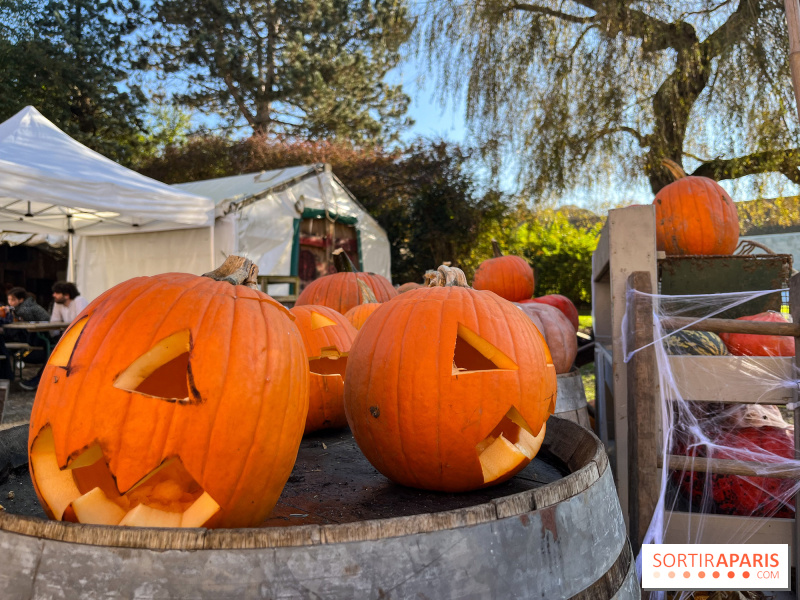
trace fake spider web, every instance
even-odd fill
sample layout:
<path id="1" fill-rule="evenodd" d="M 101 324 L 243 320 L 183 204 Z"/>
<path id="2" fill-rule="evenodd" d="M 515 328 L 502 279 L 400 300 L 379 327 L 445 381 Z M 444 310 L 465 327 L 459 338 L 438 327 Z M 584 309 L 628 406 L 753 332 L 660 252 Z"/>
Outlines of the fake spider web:
<path id="1" fill-rule="evenodd" d="M 800 489 L 800 460 L 795 459 L 792 412 L 796 405 L 800 374 L 792 357 L 737 357 L 730 368 L 721 368 L 719 356 L 699 356 L 675 343 L 684 327 L 676 329 L 667 320 L 676 317 L 691 317 L 691 323 L 701 323 L 706 318 L 723 317 L 726 311 L 771 294 L 786 294 L 788 290 L 777 290 L 689 296 L 667 296 L 628 290 L 626 315 L 623 321 L 623 355 L 627 363 L 634 354 L 650 346 L 654 347 L 658 386 L 656 394 L 661 421 L 659 453 L 665 462 L 670 455 L 683 456 L 681 468 L 661 468 L 660 491 L 654 515 L 645 535 L 644 544 L 677 543 L 702 543 L 714 515 L 729 515 L 724 528 L 716 527 L 714 543 L 746 543 L 770 519 L 793 519 L 795 515 L 795 497 Z M 634 347 L 634 308 L 641 299 L 653 304 L 653 342 L 641 347 Z M 745 461 L 753 471 L 753 476 L 727 474 L 719 461 Z M 752 404 L 725 402 L 726 397 L 746 398 Z M 641 582 L 641 555 L 636 562 Z M 665 592 L 653 592 L 655 598 L 665 598 Z M 692 593 L 686 592 L 675 598 L 689 598 Z"/>

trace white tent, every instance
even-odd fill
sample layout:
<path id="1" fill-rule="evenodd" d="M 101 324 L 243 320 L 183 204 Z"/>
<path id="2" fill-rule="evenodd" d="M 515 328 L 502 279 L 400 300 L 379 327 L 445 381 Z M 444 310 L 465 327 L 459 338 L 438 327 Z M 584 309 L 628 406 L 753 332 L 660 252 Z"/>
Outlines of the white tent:
<path id="1" fill-rule="evenodd" d="M 69 278 L 74 280 L 85 296 L 91 299 L 112 285 L 134 276 L 169 271 L 204 272 L 213 267 L 213 204 L 210 200 L 164 184 L 127 169 L 78 143 L 29 106 L 0 125 L 0 239 L 15 240 L 14 234 L 42 234 L 46 236 L 67 236 L 70 242 Z M 155 234 L 166 230 L 174 231 L 170 236 Z"/>
<path id="2" fill-rule="evenodd" d="M 221 263 L 227 255 L 237 254 L 249 257 L 258 267 L 261 274 L 296 275 L 300 224 L 304 219 L 325 218 L 351 224 L 356 229 L 359 258 L 364 271 L 375 272 L 390 278 L 390 246 L 385 232 L 330 170 L 330 165 L 316 164 L 175 185 L 179 190 L 209 197 L 216 203 L 215 252 L 215 263 Z M 280 294 L 287 293 L 279 288 L 271 288 L 269 293 Z"/>

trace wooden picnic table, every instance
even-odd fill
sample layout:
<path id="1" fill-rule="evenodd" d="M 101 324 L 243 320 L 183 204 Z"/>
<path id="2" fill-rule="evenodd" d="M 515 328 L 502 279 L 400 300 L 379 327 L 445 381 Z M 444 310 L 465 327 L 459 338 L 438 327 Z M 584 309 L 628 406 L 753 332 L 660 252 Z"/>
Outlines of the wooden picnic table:
<path id="1" fill-rule="evenodd" d="M 38 332 L 54 330 L 66 330 L 71 323 L 67 322 L 31 321 L 18 321 L 1 325 L 3 329 L 19 329 L 34 332 Z"/>

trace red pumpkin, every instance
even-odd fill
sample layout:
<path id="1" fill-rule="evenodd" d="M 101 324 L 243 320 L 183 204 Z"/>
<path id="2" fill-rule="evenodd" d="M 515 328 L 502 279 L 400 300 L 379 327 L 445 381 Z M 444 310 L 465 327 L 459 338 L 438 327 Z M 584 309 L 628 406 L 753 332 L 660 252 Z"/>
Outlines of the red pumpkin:
<path id="1" fill-rule="evenodd" d="M 345 316 L 326 306 L 305 305 L 292 307 L 291 312 L 296 318 L 296 323 L 303 338 L 308 358 L 310 374 L 309 409 L 304 433 L 308 433 L 323 429 L 344 427 L 346 423 L 343 400 L 344 378 L 350 349 L 357 332 Z"/>
<path id="2" fill-rule="evenodd" d="M 311 282 L 300 294 L 295 304 L 297 306 L 310 304 L 327 306 L 343 314 L 355 306 L 364 302 L 363 294 L 357 282 L 362 281 L 368 285 L 379 302 L 384 302 L 396 296 L 397 292 L 389 280 L 379 274 L 356 272 L 348 256 L 339 248 L 333 253 L 337 268 L 339 272 L 321 277 Z"/>
<path id="3" fill-rule="evenodd" d="M 528 300 L 520 301 L 520 303 L 541 303 L 553 306 L 562 312 L 569 320 L 577 333 L 579 326 L 579 316 L 578 311 L 574 304 L 565 296 L 557 294 L 551 294 Z"/>
<path id="4" fill-rule="evenodd" d="M 461 271 L 441 266 L 437 286 L 407 292 L 383 304 L 362 327 L 352 347 L 345 382 L 345 407 L 349 423 L 359 447 L 376 469 L 392 480 L 407 486 L 444 491 L 465 491 L 505 481 L 527 465 L 539 449 L 545 430 L 544 423 L 555 408 L 556 374 L 546 344 L 535 326 L 518 308 L 490 292 L 470 289 Z"/>
<path id="5" fill-rule="evenodd" d="M 569 372 L 577 355 L 577 339 L 574 328 L 565 315 L 556 308 L 547 304 L 537 303 L 516 304 L 533 322 L 544 337 L 549 349 L 557 374 Z"/>
<path id="6" fill-rule="evenodd" d="M 86 523 L 178 527 L 239 527 L 257 525 L 271 512 L 294 465 L 306 418 L 309 376 L 303 341 L 289 311 L 268 296 L 248 287 L 187 274 L 171 273 L 152 277 L 138 277 L 116 286 L 91 303 L 67 330 L 46 364 L 31 415 L 29 442 L 31 479 L 47 515 L 54 519 L 68 518 Z"/>
<path id="7" fill-rule="evenodd" d="M 499 246 L 496 240 L 492 240 L 494 258 L 482 262 L 474 274 L 473 287 L 477 290 L 490 290 L 508 301 L 515 302 L 531 298 L 535 285 L 533 270 L 525 260 L 517 256 L 503 256 Z"/>
<path id="8" fill-rule="evenodd" d="M 739 356 L 795 356 L 794 338 L 789 336 L 778 336 L 731 333 L 721 333 L 720 336 L 731 354 Z M 742 317 L 737 320 L 771 322 L 788 322 L 780 313 L 769 311 L 755 315 Z"/>
<path id="9" fill-rule="evenodd" d="M 665 251 L 667 255 L 731 255 L 738 244 L 740 230 L 736 205 L 724 189 L 713 180 L 705 177 L 686 176 L 678 164 L 666 159 L 662 162 L 670 169 L 677 180 L 660 190 L 655 199 L 657 249 Z"/>

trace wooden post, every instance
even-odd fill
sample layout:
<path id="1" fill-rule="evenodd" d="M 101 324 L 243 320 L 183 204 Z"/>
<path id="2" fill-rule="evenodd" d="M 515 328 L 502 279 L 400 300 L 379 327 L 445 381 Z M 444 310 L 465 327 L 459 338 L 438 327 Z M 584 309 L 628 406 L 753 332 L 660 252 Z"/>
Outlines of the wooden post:
<path id="1" fill-rule="evenodd" d="M 655 349 L 652 345 L 635 353 L 627 364 L 628 415 L 629 530 L 634 553 L 638 553 L 658 502 L 660 491 L 660 480 L 658 466 L 658 459 L 660 443 L 658 432 L 658 402 L 656 396 L 657 383 Z M 652 302 L 649 297 L 637 296 L 632 299 L 634 304 L 633 311 L 628 313 L 631 322 L 627 323 L 631 332 L 632 346 L 629 350 L 646 346 L 653 342 L 653 324 Z M 628 288 L 649 294 L 653 292 L 651 278 L 648 272 L 637 271 L 628 276 Z"/>
<path id="2" fill-rule="evenodd" d="M 789 59 L 798 115 L 800 118 L 800 6 L 797 0 L 785 0 L 785 7 L 789 38 Z"/>
<path id="3" fill-rule="evenodd" d="M 791 315 L 794 323 L 800 323 L 800 274 L 795 274 L 790 279 L 789 302 Z M 795 588 L 800 594 L 800 515 L 795 512 L 795 524 L 793 537 L 792 554 L 795 571 Z M 797 405 L 800 398 L 796 385 L 793 391 L 793 401 L 795 405 L 793 412 L 795 457 L 800 460 L 800 409 Z M 800 365 L 800 337 L 795 337 L 795 366 Z M 795 497 L 795 506 L 800 508 L 800 490 Z M 787 9 L 790 2 L 796 6 L 796 0 L 787 0 Z M 797 91 L 797 85 L 794 90 Z"/>

